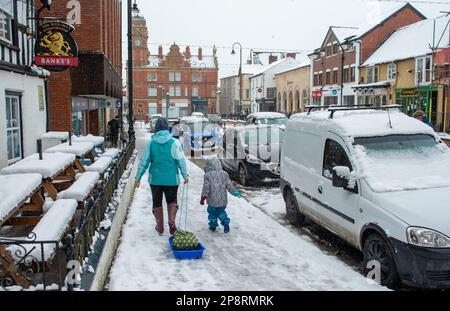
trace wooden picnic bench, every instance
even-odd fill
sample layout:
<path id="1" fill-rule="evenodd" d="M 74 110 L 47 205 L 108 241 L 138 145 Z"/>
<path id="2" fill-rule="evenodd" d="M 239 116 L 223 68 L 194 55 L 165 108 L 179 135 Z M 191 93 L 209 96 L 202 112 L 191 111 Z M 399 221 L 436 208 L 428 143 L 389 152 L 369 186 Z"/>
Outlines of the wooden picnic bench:
<path id="1" fill-rule="evenodd" d="M 0 244 L 0 276 L 10 276 L 17 284 L 23 288 L 27 288 L 31 285 L 26 275 L 29 273 L 29 261 L 39 264 L 43 264 L 48 267 L 44 270 L 49 272 L 50 262 L 59 247 L 59 243 L 61 242 L 72 227 L 76 212 L 77 204 L 76 200 L 57 200 L 45 214 L 41 217 L 39 221 L 27 237 L 10 239 L 2 240 L 10 243 Z M 27 271 L 21 271 L 21 265 L 27 262 Z"/>
<path id="2" fill-rule="evenodd" d="M 76 180 L 76 173 L 73 167 L 76 157 L 74 154 L 50 153 L 43 153 L 41 161 L 38 154 L 34 154 L 12 165 L 1 170 L 0 173 L 4 175 L 34 173 L 42 175 L 42 187 L 45 191 L 53 200 L 57 199 L 58 190 L 62 190 L 68 188 Z"/>
<path id="3" fill-rule="evenodd" d="M 56 153 L 73 154 L 76 158 L 74 162 L 74 166 L 77 171 L 81 173 L 87 172 L 85 168 L 81 162 L 83 158 L 87 157 L 91 161 L 92 165 L 96 161 L 93 153 L 94 147 L 94 143 L 90 142 L 76 142 L 68 143 L 64 143 L 50 148 L 45 151 L 47 153 Z"/>
<path id="4" fill-rule="evenodd" d="M 41 193 L 41 186 L 42 176 L 39 174 L 18 174 L 16 175 L 0 175 L 0 192 L 2 199 L 0 202 L 0 227 L 4 225 L 13 226 L 24 226 L 35 225 L 39 220 L 39 216 L 25 216 L 17 217 L 17 213 L 34 212 L 42 213 L 43 211 L 44 199 Z"/>

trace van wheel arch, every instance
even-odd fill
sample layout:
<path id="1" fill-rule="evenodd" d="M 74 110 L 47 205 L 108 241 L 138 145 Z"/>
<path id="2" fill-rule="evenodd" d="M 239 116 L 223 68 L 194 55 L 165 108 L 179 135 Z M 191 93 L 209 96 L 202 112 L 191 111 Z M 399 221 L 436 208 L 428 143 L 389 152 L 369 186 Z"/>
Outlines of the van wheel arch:
<path id="1" fill-rule="evenodd" d="M 361 251 L 364 247 L 364 244 L 369 235 L 373 233 L 379 234 L 380 236 L 388 242 L 387 234 L 385 232 L 381 227 L 375 224 L 366 224 L 362 229 L 361 231 L 359 244 Z"/>

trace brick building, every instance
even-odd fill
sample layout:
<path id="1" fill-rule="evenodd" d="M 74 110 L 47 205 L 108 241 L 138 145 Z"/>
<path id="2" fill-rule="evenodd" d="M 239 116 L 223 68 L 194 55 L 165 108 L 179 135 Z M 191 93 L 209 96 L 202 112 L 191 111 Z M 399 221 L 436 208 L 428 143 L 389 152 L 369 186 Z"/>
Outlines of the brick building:
<path id="1" fill-rule="evenodd" d="M 75 29 L 72 34 L 77 42 L 79 50 L 79 65 L 60 73 L 52 73 L 48 83 L 49 101 L 49 129 L 53 131 L 72 131 L 76 134 L 83 134 L 106 135 L 107 122 L 117 114 L 116 102 L 122 98 L 122 0 L 101 0 L 97 1 L 85 0 L 65 0 L 63 1 L 53 1 L 51 9 L 45 16 L 66 19 L 70 23 L 74 25 Z"/>
<path id="2" fill-rule="evenodd" d="M 133 69 L 134 113 L 137 120 L 145 120 L 146 114 L 154 114 L 159 113 L 165 116 L 176 118 L 189 115 L 193 112 L 216 113 L 218 81 L 218 63 L 215 47 L 212 55 L 204 55 L 201 46 L 197 51 L 197 55 L 193 54 L 189 46 L 182 53 L 179 46 L 174 43 L 165 55 L 162 45 L 158 49 L 158 53 L 154 55 L 150 54 L 148 47 L 148 31 L 146 20 L 138 13 L 133 16 Z"/>
<path id="3" fill-rule="evenodd" d="M 382 45 L 384 41 L 398 29 L 425 19 L 427 18 L 414 8 L 411 4 L 407 3 L 400 6 L 389 12 L 384 16 L 380 18 L 378 23 L 367 28 L 363 29 L 348 27 L 341 27 L 331 26 L 326 35 L 321 47 L 316 50 L 310 56 L 312 62 L 311 77 L 312 86 L 311 93 L 313 99 L 313 103 L 324 105 L 352 105 L 356 103 L 356 97 L 355 88 L 359 82 L 366 83 L 368 81 L 360 81 L 359 68 L 360 64 L 364 63 L 376 49 Z M 374 71 L 374 75 L 378 74 Z"/>

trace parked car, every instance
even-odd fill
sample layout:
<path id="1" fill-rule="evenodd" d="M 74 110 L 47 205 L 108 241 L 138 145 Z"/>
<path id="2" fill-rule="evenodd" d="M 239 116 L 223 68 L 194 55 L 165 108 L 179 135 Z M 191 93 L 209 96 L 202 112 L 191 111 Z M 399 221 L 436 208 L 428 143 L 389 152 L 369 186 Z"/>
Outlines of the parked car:
<path id="1" fill-rule="evenodd" d="M 205 115 L 203 113 L 199 112 L 194 112 L 190 115 L 193 117 L 201 118 L 205 118 Z"/>
<path id="2" fill-rule="evenodd" d="M 331 115 L 329 110 L 294 115 L 287 124 L 281 159 L 281 189 L 286 205 L 287 217 L 292 225 L 303 225 L 307 217 L 337 235 L 363 253 L 365 267 L 378 274 L 383 285 L 394 287 L 400 281 L 410 286 L 432 288 L 450 288 L 450 210 L 446 204 L 450 187 L 450 151 L 428 125 L 396 111 L 387 112 L 374 110 L 352 111 L 336 108 Z"/>
<path id="3" fill-rule="evenodd" d="M 154 127 L 156 123 L 157 120 L 163 116 L 160 114 L 154 114 L 150 116 L 150 120 L 149 127 L 150 132 L 154 132 Z"/>
<path id="4" fill-rule="evenodd" d="M 222 120 L 222 118 L 217 114 L 208 114 L 208 120 L 212 123 L 217 124 L 221 124 Z"/>
<path id="5" fill-rule="evenodd" d="M 239 183 L 245 186 L 252 186 L 262 181 L 267 178 L 274 179 L 279 179 L 280 170 L 279 169 L 280 148 L 284 135 L 284 131 L 277 126 L 269 125 L 257 125 L 252 126 L 248 126 L 228 128 L 219 143 L 218 154 L 224 168 L 231 175 L 237 177 Z"/>
<path id="6" fill-rule="evenodd" d="M 282 127 L 287 123 L 288 119 L 285 115 L 281 113 L 271 112 L 259 112 L 257 113 L 253 113 L 248 116 L 246 120 L 247 125 L 253 125 L 251 124 L 257 125 L 261 124 L 274 125 L 278 125 Z"/>
<path id="7" fill-rule="evenodd" d="M 220 133 L 220 127 L 215 124 L 210 123 L 208 119 L 192 116 L 188 117 L 182 118 L 180 126 L 181 126 L 181 137 L 183 148 L 187 154 L 189 151 L 192 156 L 196 152 L 210 152 L 214 151 L 221 136 Z"/>
<path id="8" fill-rule="evenodd" d="M 170 129 L 170 131 L 173 137 L 175 138 L 179 138 L 181 130 L 180 121 L 178 118 L 170 118 L 169 117 L 168 122 Z"/>

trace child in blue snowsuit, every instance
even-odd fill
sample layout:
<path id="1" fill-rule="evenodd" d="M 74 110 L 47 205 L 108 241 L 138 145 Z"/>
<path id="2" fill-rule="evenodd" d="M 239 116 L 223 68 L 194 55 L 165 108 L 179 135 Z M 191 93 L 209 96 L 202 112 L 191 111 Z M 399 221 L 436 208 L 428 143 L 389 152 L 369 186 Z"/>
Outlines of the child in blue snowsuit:
<path id="1" fill-rule="evenodd" d="M 224 227 L 224 232 L 227 233 L 230 231 L 230 220 L 226 212 L 226 208 L 228 203 L 227 191 L 236 197 L 240 197 L 240 194 L 233 185 L 227 172 L 223 171 L 220 161 L 215 158 L 213 159 L 208 159 L 206 162 L 205 174 L 201 200 L 200 204 L 204 205 L 206 200 L 208 204 L 208 208 L 209 230 L 214 231 L 218 228 L 218 219 Z"/>

